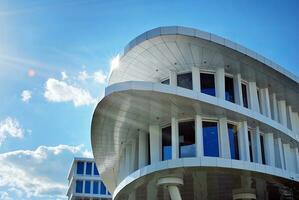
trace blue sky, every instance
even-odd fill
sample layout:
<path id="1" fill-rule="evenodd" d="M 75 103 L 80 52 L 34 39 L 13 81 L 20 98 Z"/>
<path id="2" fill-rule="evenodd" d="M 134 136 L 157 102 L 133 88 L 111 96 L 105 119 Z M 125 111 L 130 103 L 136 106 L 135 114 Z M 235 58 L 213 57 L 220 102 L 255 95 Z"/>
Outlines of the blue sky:
<path id="1" fill-rule="evenodd" d="M 74 155 L 81 156 L 90 154 L 90 124 L 95 102 L 102 96 L 106 85 L 110 62 L 130 40 L 147 30 L 164 25 L 179 25 L 193 27 L 219 35 L 241 44 L 274 61 L 298 76 L 299 72 L 299 61 L 298 57 L 299 47 L 299 1 L 205 1 L 140 1 L 52 0 L 31 1 L 1 0 L 0 6 L 0 161 L 8 163 L 6 167 L 0 167 L 0 199 L 65 199 L 66 177 L 69 166 Z M 21 175 L 25 178 L 13 178 Z M 46 185 L 42 189 L 39 185 Z"/>

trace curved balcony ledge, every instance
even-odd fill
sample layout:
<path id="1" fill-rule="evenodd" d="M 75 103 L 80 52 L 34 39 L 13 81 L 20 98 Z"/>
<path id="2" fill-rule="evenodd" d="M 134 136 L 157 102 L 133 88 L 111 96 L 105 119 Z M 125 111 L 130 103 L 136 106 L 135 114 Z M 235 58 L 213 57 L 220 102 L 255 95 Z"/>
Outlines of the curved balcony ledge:
<path id="1" fill-rule="evenodd" d="M 187 89 L 175 86 L 165 85 L 165 84 L 149 82 L 137 81 L 129 81 L 127 82 L 118 83 L 108 86 L 105 91 L 105 96 L 109 96 L 113 93 L 135 90 L 164 93 L 174 95 L 176 95 L 205 103 L 228 110 L 250 119 L 257 121 L 262 125 L 266 125 L 265 128 L 270 130 L 268 132 L 278 132 L 281 137 L 288 136 L 286 138 L 294 141 L 299 142 L 299 138 L 297 134 L 285 127 L 279 123 L 263 115 L 252 110 L 246 108 L 234 103 L 212 96 L 204 94 L 203 93 Z"/>
<path id="2" fill-rule="evenodd" d="M 299 182 L 299 174 L 297 174 L 278 168 L 256 163 L 237 160 L 227 159 L 215 157 L 198 157 L 194 158 L 183 158 L 164 161 L 160 161 L 160 162 L 149 165 L 137 170 L 129 175 L 119 183 L 113 193 L 113 200 L 119 193 L 119 192 L 131 183 L 142 177 L 164 170 L 172 169 L 177 168 L 202 167 L 223 168 L 241 170 L 270 175 L 282 178 L 293 181 Z"/>

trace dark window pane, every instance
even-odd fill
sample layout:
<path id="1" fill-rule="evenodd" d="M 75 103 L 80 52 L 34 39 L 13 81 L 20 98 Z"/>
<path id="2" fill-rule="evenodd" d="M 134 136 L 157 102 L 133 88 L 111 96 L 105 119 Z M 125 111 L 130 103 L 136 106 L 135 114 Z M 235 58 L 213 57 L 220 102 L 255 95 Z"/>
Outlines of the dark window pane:
<path id="1" fill-rule="evenodd" d="M 168 85 L 170 84 L 170 80 L 168 79 L 164 80 L 160 83 Z"/>
<path id="2" fill-rule="evenodd" d="M 99 175 L 98 168 L 97 170 L 96 163 L 94 163 L 94 175 Z"/>
<path id="3" fill-rule="evenodd" d="M 172 155 L 171 133 L 171 126 L 163 128 L 162 129 L 162 160 L 167 160 L 171 159 Z"/>
<path id="4" fill-rule="evenodd" d="M 248 132 L 248 136 L 249 144 L 250 160 L 252 163 L 253 161 L 253 153 L 252 150 L 253 152 L 252 143 L 251 134 L 249 130 Z"/>
<path id="5" fill-rule="evenodd" d="M 98 181 L 94 181 L 93 184 L 93 194 L 99 194 L 99 182 Z"/>
<path id="6" fill-rule="evenodd" d="M 83 191 L 83 181 L 81 180 L 76 180 L 76 193 L 82 193 Z"/>
<path id="7" fill-rule="evenodd" d="M 102 194 L 106 194 L 106 187 L 102 181 L 101 184 L 101 188 L 100 193 Z"/>
<path id="8" fill-rule="evenodd" d="M 84 172 L 84 162 L 79 161 L 78 163 L 77 161 L 77 174 L 83 174 Z"/>
<path id="9" fill-rule="evenodd" d="M 234 159 L 235 159 L 239 160 L 239 156 L 238 141 L 238 133 L 237 126 L 230 124 L 227 125 L 228 127 L 229 140 L 230 146 L 231 158 Z"/>
<path id="10" fill-rule="evenodd" d="M 247 89 L 247 85 L 242 83 L 242 92 L 243 106 L 247 108 L 248 108 L 248 104 Z"/>
<path id="11" fill-rule="evenodd" d="M 180 157 L 195 157 L 195 129 L 194 125 L 195 125 L 194 121 L 191 121 L 187 122 L 180 122 L 179 125 L 179 143 Z"/>
<path id="12" fill-rule="evenodd" d="M 90 193 L 90 189 L 91 183 L 90 181 L 85 181 L 85 193 Z"/>
<path id="13" fill-rule="evenodd" d="M 257 94 L 259 106 L 260 113 L 262 111 L 261 107 L 261 103 L 260 94 L 259 90 L 257 90 Z"/>
<path id="14" fill-rule="evenodd" d="M 226 100 L 231 102 L 235 102 L 234 95 L 234 87 L 233 78 L 229 77 L 225 77 L 225 98 Z"/>
<path id="15" fill-rule="evenodd" d="M 219 157 L 219 147 L 218 136 L 218 132 L 217 123 L 215 122 L 202 122 L 203 130 L 203 136 L 204 152 L 204 156 Z"/>
<path id="16" fill-rule="evenodd" d="M 215 88 L 215 83 L 214 74 L 201 73 L 200 76 L 201 88 L 201 92 L 209 95 L 214 96 L 216 95 Z"/>
<path id="17" fill-rule="evenodd" d="M 184 73 L 186 74 L 181 74 L 177 75 L 177 86 L 189 89 L 192 89 L 192 73 Z"/>
<path id="18" fill-rule="evenodd" d="M 262 164 L 266 164 L 265 158 L 264 143 L 264 139 L 262 135 L 260 135 L 260 142 L 261 146 L 262 160 Z"/>
<path id="19" fill-rule="evenodd" d="M 152 164 L 151 163 L 151 158 L 150 154 L 151 156 L 150 151 L 150 137 L 148 133 L 147 135 L 147 146 L 148 152 L 147 150 L 148 158 L 148 165 Z"/>
<path id="20" fill-rule="evenodd" d="M 92 169 L 92 163 L 91 162 L 87 162 L 86 165 L 86 173 L 87 175 L 91 175 Z"/>

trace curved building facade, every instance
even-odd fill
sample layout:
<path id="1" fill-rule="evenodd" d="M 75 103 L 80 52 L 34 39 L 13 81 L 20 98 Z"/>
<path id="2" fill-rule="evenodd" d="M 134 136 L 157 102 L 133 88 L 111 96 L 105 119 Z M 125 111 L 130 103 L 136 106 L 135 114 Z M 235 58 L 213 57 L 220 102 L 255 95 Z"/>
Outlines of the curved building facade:
<path id="1" fill-rule="evenodd" d="M 162 200 L 171 199 L 299 199 L 299 82 L 299 78 L 266 58 L 240 45 L 216 35 L 190 28 L 173 26 L 156 28 L 142 34 L 129 43 L 115 65 L 109 80 L 109 85 L 106 89 L 104 98 L 98 103 L 92 119 L 91 136 L 93 153 L 102 178 L 109 190 L 117 200 L 130 199 Z"/>

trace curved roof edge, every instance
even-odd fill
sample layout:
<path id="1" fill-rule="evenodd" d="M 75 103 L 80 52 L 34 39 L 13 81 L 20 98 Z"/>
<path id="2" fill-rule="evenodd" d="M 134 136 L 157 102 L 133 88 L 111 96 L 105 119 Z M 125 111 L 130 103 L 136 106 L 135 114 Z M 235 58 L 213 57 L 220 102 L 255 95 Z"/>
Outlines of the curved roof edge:
<path id="1" fill-rule="evenodd" d="M 199 30 L 194 28 L 179 26 L 165 26 L 152 29 L 143 33 L 132 40 L 127 44 L 123 51 L 120 55 L 121 57 L 125 55 L 129 51 L 136 46 L 144 41 L 158 36 L 167 35 L 183 35 L 202 39 L 213 42 L 220 45 L 227 47 L 252 58 L 268 66 L 274 70 L 284 75 L 298 84 L 299 84 L 299 77 L 285 69 L 279 65 L 274 62 L 255 52 L 241 45 L 219 36 L 211 33 Z"/>

